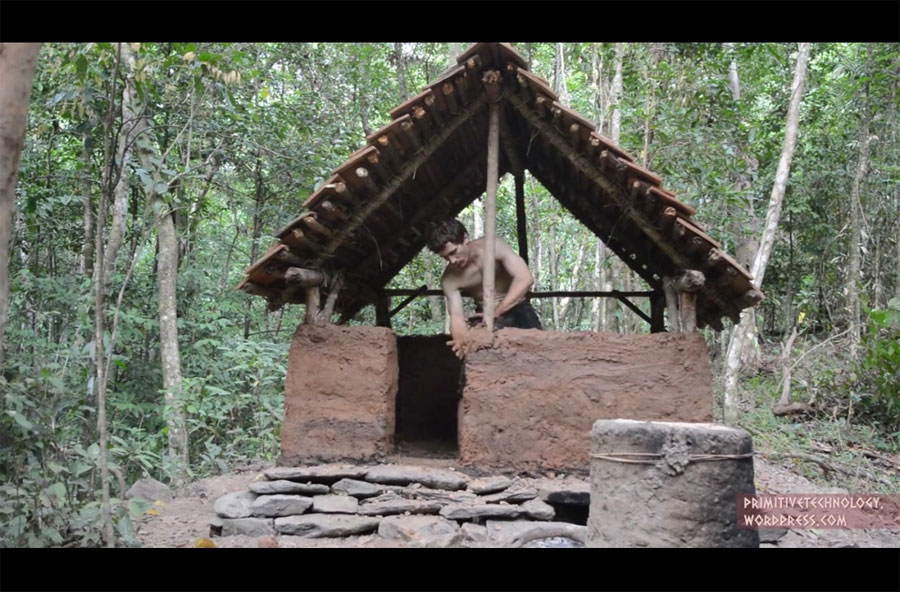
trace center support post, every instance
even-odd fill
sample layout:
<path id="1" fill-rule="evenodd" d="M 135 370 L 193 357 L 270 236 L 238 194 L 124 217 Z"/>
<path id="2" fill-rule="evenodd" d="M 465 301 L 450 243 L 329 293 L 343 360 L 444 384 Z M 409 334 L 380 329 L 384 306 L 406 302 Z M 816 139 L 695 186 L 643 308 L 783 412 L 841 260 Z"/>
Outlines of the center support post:
<path id="1" fill-rule="evenodd" d="M 482 79 L 488 100 L 489 117 L 487 180 L 484 221 L 485 233 L 485 239 L 483 283 L 483 321 L 489 332 L 492 336 L 494 325 L 495 299 L 495 262 L 496 228 L 496 196 L 498 183 L 499 155 L 499 123 L 500 73 L 496 71 L 486 71 Z"/>

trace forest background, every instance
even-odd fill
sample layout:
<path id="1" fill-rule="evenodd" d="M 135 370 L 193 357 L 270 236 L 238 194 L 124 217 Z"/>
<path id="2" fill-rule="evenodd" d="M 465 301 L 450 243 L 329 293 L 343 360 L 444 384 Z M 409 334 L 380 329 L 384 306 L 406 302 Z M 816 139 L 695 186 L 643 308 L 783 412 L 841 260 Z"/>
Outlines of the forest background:
<path id="1" fill-rule="evenodd" d="M 374 131 L 389 121 L 389 111 L 442 73 L 468 43 L 241 43 L 51 44 L 39 47 L 15 195 L 8 207 L 9 244 L 0 328 L 0 546 L 135 544 L 131 518 L 149 509 L 122 499 L 126 485 L 145 474 L 172 484 L 227 471 L 248 459 L 277 459 L 288 343 L 304 313 L 302 304 L 269 313 L 263 300 L 235 290 L 244 269 L 274 242 L 273 233 L 299 214 L 300 204 Z M 550 81 L 562 101 L 598 124 L 598 129 L 663 178 L 663 185 L 698 210 L 697 219 L 750 270 L 758 251 L 789 126 L 792 89 L 800 62 L 805 62 L 792 159 L 761 289 L 767 295 L 748 322 L 752 332 L 732 372 L 737 381 L 727 405 L 723 393 L 732 331 L 703 330 L 716 380 L 716 418 L 750 429 L 756 447 L 801 473 L 867 491 L 897 491 L 900 486 L 900 153 L 897 116 L 900 46 L 880 43 L 513 43 L 536 74 Z M 530 176 L 526 182 L 530 266 L 539 290 L 642 290 L 644 285 Z M 562 331 L 647 332 L 646 322 L 612 300 L 562 298 L 537 301 L 545 328 Z M 397 334 L 435 334 L 446 329 L 443 299 L 419 298 L 393 319 Z M 444 262 L 425 250 L 388 287 L 436 287 Z M 511 244 L 517 244 L 512 178 L 499 184 L 497 230 Z M 481 236 L 483 205 L 479 199 L 461 215 L 472 236 Z M 374 311 L 367 307 L 350 324 L 374 324 Z"/>

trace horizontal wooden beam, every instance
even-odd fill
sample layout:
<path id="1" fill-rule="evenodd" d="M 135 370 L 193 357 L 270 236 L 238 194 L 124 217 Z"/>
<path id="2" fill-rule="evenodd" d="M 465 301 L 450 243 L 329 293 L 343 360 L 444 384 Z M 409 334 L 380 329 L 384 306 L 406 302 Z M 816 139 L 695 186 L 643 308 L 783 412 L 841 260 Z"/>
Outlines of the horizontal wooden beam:
<path id="1" fill-rule="evenodd" d="M 527 295 L 528 298 L 574 297 L 609 297 L 613 298 L 632 297 L 651 297 L 655 293 L 652 291 L 621 291 L 613 290 L 611 291 L 556 291 L 532 292 Z M 442 290 L 436 289 L 420 289 L 384 289 L 385 294 L 389 296 L 439 296 L 444 294 Z"/>

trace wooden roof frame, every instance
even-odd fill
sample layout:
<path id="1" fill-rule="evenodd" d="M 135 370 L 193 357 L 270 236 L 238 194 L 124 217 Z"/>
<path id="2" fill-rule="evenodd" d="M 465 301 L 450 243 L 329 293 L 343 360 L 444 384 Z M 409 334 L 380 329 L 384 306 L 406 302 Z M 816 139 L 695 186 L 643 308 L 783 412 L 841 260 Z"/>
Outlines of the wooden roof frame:
<path id="1" fill-rule="evenodd" d="M 429 224 L 456 215 L 485 191 L 487 171 L 488 104 L 480 79 L 487 70 L 501 73 L 501 145 L 499 175 L 526 168 L 555 198 L 657 292 L 662 291 L 662 279 L 690 270 L 702 271 L 707 280 L 696 301 L 698 325 L 721 329 L 723 316 L 737 322 L 742 309 L 755 305 L 764 297 L 752 284 L 750 275 L 691 217 L 698 211 L 662 187 L 661 177 L 635 163 L 632 156 L 596 131 L 594 123 L 560 103 L 547 82 L 528 71 L 526 61 L 511 46 L 501 43 L 476 43 L 459 56 L 457 66 L 448 69 L 418 94 L 390 111 L 392 121 L 366 138 L 367 143 L 336 168 L 332 176 L 305 201 L 300 215 L 276 233 L 279 242 L 249 268 L 238 289 L 265 297 L 273 311 L 287 303 L 306 303 L 303 290 L 285 280 L 285 272 L 292 266 L 319 270 L 329 278 L 340 271 L 344 283 L 334 309 L 348 319 L 364 306 L 378 302 L 387 283 L 426 245 Z"/>

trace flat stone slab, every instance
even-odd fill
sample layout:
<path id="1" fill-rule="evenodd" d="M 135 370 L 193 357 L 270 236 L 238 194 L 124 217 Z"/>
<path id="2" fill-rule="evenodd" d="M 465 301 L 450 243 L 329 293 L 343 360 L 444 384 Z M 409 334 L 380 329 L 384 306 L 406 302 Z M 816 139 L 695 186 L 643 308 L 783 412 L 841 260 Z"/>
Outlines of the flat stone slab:
<path id="1" fill-rule="evenodd" d="M 557 481 L 544 480 L 538 487 L 538 496 L 544 501 L 552 504 L 556 503 L 590 506 L 590 484 L 585 481 L 570 478 L 565 480 Z"/>
<path id="2" fill-rule="evenodd" d="M 475 543 L 484 543 L 487 539 L 487 530 L 485 525 L 480 524 L 476 524 L 469 522 L 465 522 L 460 527 L 460 532 L 464 542 Z"/>
<path id="3" fill-rule="evenodd" d="M 250 484 L 249 489 L 252 493 L 261 494 L 303 494 L 312 495 L 327 494 L 330 490 L 328 485 L 317 483 L 303 483 L 287 480 L 274 480 L 270 481 L 256 481 Z"/>
<path id="4" fill-rule="evenodd" d="M 456 522 L 433 516 L 389 516 L 381 520 L 378 529 L 378 535 L 384 538 L 398 540 L 419 546 L 430 547 L 446 547 L 457 543 L 461 538 L 458 525 Z"/>
<path id="5" fill-rule="evenodd" d="M 519 503 L 533 499 L 538 496 L 538 492 L 533 488 L 521 488 L 517 489 L 508 489 L 499 493 L 479 497 L 479 501 L 485 503 L 497 503 L 501 502 L 514 503 Z"/>
<path id="6" fill-rule="evenodd" d="M 380 501 L 361 503 L 357 511 L 359 515 L 371 516 L 380 515 L 384 516 L 408 512 L 411 514 L 436 514 L 441 510 L 442 504 L 436 501 L 418 500 L 412 500 L 399 498 Z"/>
<path id="7" fill-rule="evenodd" d="M 312 497 L 312 511 L 326 513 L 337 513 L 356 514 L 359 502 L 355 497 L 344 495 L 330 494 L 332 495 L 323 495 Z"/>
<path id="8" fill-rule="evenodd" d="M 331 486 L 331 491 L 337 494 L 348 495 L 360 498 L 367 498 L 377 496 L 381 494 L 385 491 L 384 487 L 364 481 L 349 478 L 345 478 L 338 481 Z"/>
<path id="9" fill-rule="evenodd" d="M 408 487 L 395 492 L 404 497 L 446 503 L 461 503 L 474 502 L 479 499 L 477 495 L 473 493 L 465 491 L 449 491 L 440 489 L 422 488 L 416 488 Z"/>
<path id="10" fill-rule="evenodd" d="M 362 479 L 370 469 L 364 466 L 357 466 L 345 463 L 332 463 L 307 467 L 277 467 L 265 470 L 264 475 L 270 480 L 287 480 L 330 484 L 345 478 L 354 479 Z"/>
<path id="11" fill-rule="evenodd" d="M 252 510 L 252 505 L 257 497 L 254 493 L 244 491 L 228 493 L 215 500 L 214 509 L 218 516 L 231 519 L 244 518 L 251 516 Z"/>
<path id="12" fill-rule="evenodd" d="M 403 465 L 382 465 L 371 468 L 364 477 L 369 482 L 404 485 L 414 483 L 420 483 L 425 486 L 439 489 L 456 490 L 464 488 L 468 483 L 469 479 L 464 475 L 449 470 Z"/>
<path id="13" fill-rule="evenodd" d="M 531 499 L 522 504 L 521 503 L 521 508 L 529 518 L 536 520 L 547 521 L 552 520 L 555 516 L 555 510 L 553 506 L 539 499 Z"/>
<path id="14" fill-rule="evenodd" d="M 240 518 L 236 519 L 222 519 L 221 532 L 221 536 L 233 536 L 237 535 L 258 536 L 263 536 L 275 534 L 274 524 L 272 519 L 260 518 Z"/>
<path id="15" fill-rule="evenodd" d="M 301 514 L 307 510 L 312 504 L 312 498 L 296 495 L 278 494 L 259 496 L 252 504 L 252 515 L 257 516 L 280 517 Z"/>
<path id="16" fill-rule="evenodd" d="M 503 491 L 513 484 L 513 480 L 503 476 L 494 476 L 492 477 L 482 478 L 470 482 L 468 486 L 469 491 L 479 495 L 489 494 Z"/>
<path id="17" fill-rule="evenodd" d="M 564 537 L 550 537 L 546 538 L 535 539 L 525 544 L 521 545 L 522 548 L 585 548 L 584 544 L 576 540 Z"/>
<path id="18" fill-rule="evenodd" d="M 499 521 L 489 520 L 485 523 L 488 542 L 494 545 L 503 546 L 512 544 L 514 541 L 527 539 L 533 536 L 546 535 L 540 538 L 555 536 L 562 536 L 566 533 L 581 537 L 579 542 L 584 541 L 588 527 L 564 522 L 538 522 L 527 520 Z"/>
<path id="19" fill-rule="evenodd" d="M 777 528 L 773 529 L 758 529 L 760 543 L 775 543 L 788 533 L 788 529 L 784 528 Z"/>
<path id="20" fill-rule="evenodd" d="M 310 514 L 301 516 L 291 516 L 274 519 L 275 531 L 281 534 L 309 537 L 313 538 L 324 537 L 339 537 L 370 533 L 376 531 L 381 519 L 361 516 L 336 514 L 327 515 L 323 514 Z"/>
<path id="21" fill-rule="evenodd" d="M 483 504 L 454 504 L 445 506 L 440 510 L 439 514 L 447 519 L 456 520 L 467 520 L 489 518 L 517 518 L 523 513 L 522 509 L 517 505 L 509 505 L 494 503 L 485 503 Z"/>

